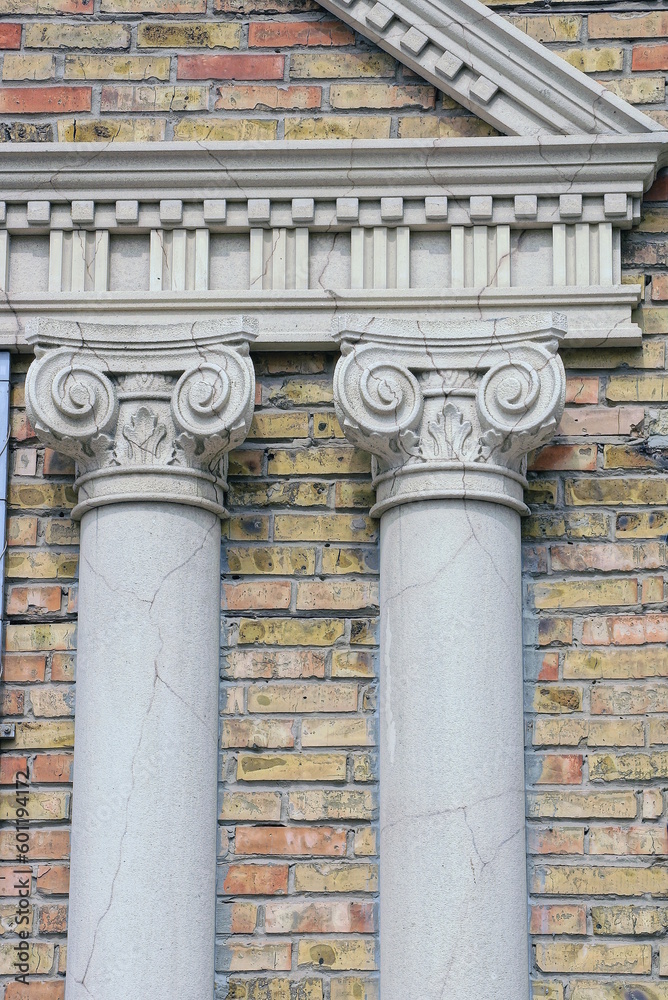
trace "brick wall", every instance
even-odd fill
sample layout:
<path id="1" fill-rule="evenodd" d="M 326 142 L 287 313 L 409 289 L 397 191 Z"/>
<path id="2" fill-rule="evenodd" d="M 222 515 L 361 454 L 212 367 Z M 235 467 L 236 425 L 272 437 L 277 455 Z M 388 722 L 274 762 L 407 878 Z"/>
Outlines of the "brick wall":
<path id="1" fill-rule="evenodd" d="M 668 178 L 661 179 L 647 200 L 643 225 L 623 242 L 627 280 L 644 280 L 643 348 L 564 353 L 569 372 L 569 402 L 558 436 L 532 462 L 525 549 L 528 823 L 535 995 L 548 1000 L 668 1000 L 668 891 L 665 793 L 668 788 L 668 611 L 665 600 L 668 401 L 665 342 L 668 337 Z M 367 518 L 371 499 L 367 459 L 343 442 L 331 408 L 333 356 L 258 357 L 259 405 L 250 439 L 232 461 L 229 538 L 223 539 L 223 671 L 217 975 L 220 1000 L 371 1000 L 375 997 L 376 787 L 375 645 L 377 526 Z M 421 136 L 486 133 L 482 125 L 306 0 L 302 0 L 27 0 L 0 0 L 2 65 L 0 138 L 20 140 Z M 23 410 L 22 382 L 28 358 L 13 361 L 10 516 L 2 718 L 17 721 L 17 740 L 5 746 L 0 768 L 0 818 L 14 817 L 13 773 L 28 764 L 31 777 L 30 817 L 31 989 L 6 985 L 5 1000 L 59 1000 L 63 997 L 76 607 L 77 530 L 68 517 L 74 502 L 72 467 L 36 442 Z M 664 91 L 668 57 L 668 12 L 575 1 L 543 7 L 500 8 L 534 36 L 668 125 Z M 13 879 L 0 902 L 0 982 L 11 982 L 16 900 Z M 14 831 L 0 831 L 0 861 L 14 871 Z"/>

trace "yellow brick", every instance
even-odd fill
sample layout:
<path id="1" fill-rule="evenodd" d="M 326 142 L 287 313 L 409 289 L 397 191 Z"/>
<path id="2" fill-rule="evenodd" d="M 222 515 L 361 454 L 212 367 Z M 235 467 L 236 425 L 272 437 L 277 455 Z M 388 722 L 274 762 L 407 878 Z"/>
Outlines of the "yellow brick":
<path id="1" fill-rule="evenodd" d="M 607 383 L 606 398 L 612 401 L 632 401 L 665 402 L 668 398 L 668 376 L 662 375 L 651 375 L 629 376 L 611 376 Z"/>
<path id="2" fill-rule="evenodd" d="M 610 678 L 614 679 L 668 676 L 668 647 L 645 647 L 641 650 L 609 650 L 601 651 L 567 650 L 564 657 L 563 674 L 564 679 L 577 679 Z"/>
<path id="3" fill-rule="evenodd" d="M 195 111 L 207 110 L 208 105 L 209 91 L 207 86 L 185 85 L 180 86 L 164 85 L 140 85 L 136 86 L 108 86 L 103 88 L 101 107 L 102 112 L 131 112 L 154 111 L 160 112 Z"/>
<path id="4" fill-rule="evenodd" d="M 8 552 L 6 567 L 7 578 L 15 579 L 71 579 L 76 577 L 78 560 L 75 554 L 54 553 L 47 550 L 39 550 L 35 551 L 24 551 Z"/>
<path id="5" fill-rule="evenodd" d="M 228 495 L 229 503 L 234 506 L 249 507 L 282 505 L 294 507 L 327 506 L 330 490 L 330 484 L 321 482 L 303 482 L 298 481 L 284 482 L 254 483 L 231 483 Z"/>
<path id="6" fill-rule="evenodd" d="M 72 55 L 65 57 L 64 80 L 147 80 L 153 78 L 160 80 L 169 80 L 171 58 L 156 56 L 96 55 Z"/>
<path id="7" fill-rule="evenodd" d="M 11 749 L 54 749 L 71 748 L 74 744 L 74 723 L 70 720 L 39 722 L 28 721 L 17 723 L 16 730 L 16 738 L 11 744 Z"/>
<path id="8" fill-rule="evenodd" d="M 344 435 L 339 423 L 338 419 L 334 413 L 313 413 L 314 427 L 314 438 L 318 439 L 339 438 L 343 438 Z"/>
<path id="9" fill-rule="evenodd" d="M 566 368 L 587 369 L 610 369 L 625 366 L 632 369 L 642 369 L 663 368 L 665 363 L 665 346 L 663 342 L 657 341 L 645 341 L 641 347 L 633 348 L 620 348 L 601 350 L 568 350 L 560 352 Z M 655 310 L 643 310 L 636 319 L 642 326 L 646 314 Z"/>
<path id="10" fill-rule="evenodd" d="M 47 48 L 120 49 L 130 48 L 131 32 L 128 26 L 109 24 L 85 24 L 32 23 L 23 25 L 23 43 L 25 48 Z"/>
<path id="11" fill-rule="evenodd" d="M 354 854 L 357 856 L 374 856 L 378 854 L 378 849 L 376 831 L 370 827 L 363 827 L 355 831 L 354 842 Z"/>
<path id="12" fill-rule="evenodd" d="M 664 577 L 654 577 L 646 578 L 641 581 L 641 600 L 644 605 L 663 603 L 664 597 Z"/>
<path id="13" fill-rule="evenodd" d="M 528 504 L 555 505 L 557 497 L 557 482 L 543 479 L 535 480 L 529 482 L 525 488 L 524 493 L 525 500 Z"/>
<path id="14" fill-rule="evenodd" d="M 398 121 L 398 138 L 439 138 L 476 137 L 495 136 L 500 133 L 491 125 L 474 116 L 463 115 L 448 117 L 438 117 L 434 115 L 414 115 L 410 116 L 401 116 Z"/>
<path id="15" fill-rule="evenodd" d="M 530 15 L 528 16 L 515 16 L 507 18 L 513 25 L 526 33 L 531 37 L 540 42 L 573 42 L 579 39 L 582 27 L 583 20 L 581 16 L 573 15 Z"/>
<path id="16" fill-rule="evenodd" d="M 358 684 L 344 682 L 323 684 L 317 682 L 309 684 L 259 684 L 251 685 L 248 690 L 248 712 L 263 713 L 308 713 L 331 712 L 356 712 L 358 701 Z"/>
<path id="17" fill-rule="evenodd" d="M 612 479 L 586 479 L 566 481 L 566 502 L 575 505 L 595 504 L 618 505 L 665 505 L 668 501 L 668 479 L 657 478 L 653 479 L 624 477 Z"/>
<path id="18" fill-rule="evenodd" d="M 351 507 L 369 509 L 375 501 L 375 491 L 371 483 L 348 481 L 338 481 L 335 486 L 335 504 L 337 508 L 342 507 L 347 508 Z"/>
<path id="19" fill-rule="evenodd" d="M 69 805 L 70 797 L 69 793 L 56 791 L 27 793 L 25 797 L 25 806 L 31 821 L 54 821 L 67 819 L 69 814 Z M 13 788 L 11 792 L 0 792 L 0 820 L 14 822 L 17 818 L 17 808 L 16 793 Z"/>
<path id="20" fill-rule="evenodd" d="M 530 516 L 522 520 L 523 538 L 561 538 L 568 537 L 573 539 L 588 538 L 605 538 L 609 536 L 611 529 L 611 523 L 609 515 L 598 512 L 587 514 L 578 510 L 566 515 L 550 513 Z"/>
<path id="21" fill-rule="evenodd" d="M 631 936 L 649 934 L 653 935 L 665 933 L 668 928 L 668 908 L 651 907 L 630 905 L 620 906 L 594 906 L 591 911 L 594 933 L 602 935 Z"/>
<path id="22" fill-rule="evenodd" d="M 38 510 L 43 508 L 70 509 L 74 507 L 77 501 L 77 495 L 74 487 L 66 484 L 57 484 L 43 483 L 26 485 L 10 483 L 8 495 L 9 506 L 13 508 Z"/>
<path id="23" fill-rule="evenodd" d="M 296 53 L 291 56 L 290 76 L 294 79 L 365 78 L 394 77 L 397 63 L 390 55 L 368 52 L 357 54 L 334 52 L 336 53 Z"/>
<path id="24" fill-rule="evenodd" d="M 661 76 L 655 77 L 645 77 L 635 76 L 630 79 L 608 80 L 599 81 L 604 87 L 631 104 L 662 103 L 665 98 L 665 78 Z"/>
<path id="25" fill-rule="evenodd" d="M 174 139 L 188 141 L 239 141 L 272 140 L 277 138 L 277 122 L 272 120 L 228 119 L 210 117 L 202 119 L 190 119 L 178 121 L 174 127 Z"/>
<path id="26" fill-rule="evenodd" d="M 583 719 L 537 718 L 534 722 L 533 742 L 534 746 L 576 746 L 587 737 L 588 729 L 588 720 Z"/>
<path id="27" fill-rule="evenodd" d="M 315 550 L 302 547 L 274 546 L 270 547 L 266 546 L 249 547 L 229 546 L 226 553 L 227 563 L 230 573 L 236 574 L 302 575 L 313 575 L 315 571 Z"/>
<path id="28" fill-rule="evenodd" d="M 187 48 L 239 48 L 241 37 L 241 25 L 230 23 L 214 24 L 203 22 L 170 23 L 146 23 L 138 25 L 137 42 L 138 48 L 166 48 L 170 49 Z"/>
<path id="29" fill-rule="evenodd" d="M 375 756 L 368 754 L 358 754 L 354 756 L 353 771 L 353 780 L 356 782 L 373 782 L 377 780 L 376 767 L 376 760 Z"/>
<path id="30" fill-rule="evenodd" d="M 2 79 L 8 81 L 15 81 L 26 80 L 41 81 L 53 79 L 55 75 L 55 57 L 51 55 L 22 55 L 11 53 L 6 53 L 3 62 Z"/>
<path id="31" fill-rule="evenodd" d="M 647 825 L 632 827 L 599 827 L 594 825 L 590 828 L 589 855 L 616 855 L 621 857 L 635 855 L 662 855 L 666 853 L 667 836 L 665 826 Z"/>
<path id="32" fill-rule="evenodd" d="M 647 513 L 618 514 L 617 518 L 616 533 L 618 538 L 636 538 L 663 537 L 668 530 L 668 512 L 660 510 L 655 510 Z"/>
<path id="33" fill-rule="evenodd" d="M 661 945 L 659 949 L 659 975 L 664 976 L 668 976 L 668 947 L 665 945 Z"/>
<path id="34" fill-rule="evenodd" d="M 304 448 L 291 450 L 273 449 L 270 454 L 268 462 L 268 474 L 289 476 L 298 475 L 313 475 L 320 476 L 334 474 L 350 475 L 355 474 L 366 474 L 370 472 L 370 457 L 368 453 L 347 446 L 333 447 L 322 446 L 317 448 Z"/>
<path id="35" fill-rule="evenodd" d="M 356 864 L 316 863 L 314 864 L 296 864 L 294 869 L 295 885 L 295 892 L 378 892 L 378 869 L 376 865 L 368 864 Z"/>
<path id="36" fill-rule="evenodd" d="M 344 625 L 342 621 L 334 619 L 267 619 L 242 619 L 239 628 L 239 644 L 288 645 L 302 645 L 329 646 L 344 634 Z"/>
<path id="37" fill-rule="evenodd" d="M 644 789 L 642 793 L 642 815 L 644 819 L 655 819 L 660 817 L 663 812 L 663 794 L 661 790 L 652 788 L 653 789 Z"/>
<path id="38" fill-rule="evenodd" d="M 333 402 L 333 389 L 331 380 L 326 380 L 314 378 L 297 378 L 291 377 L 283 381 L 281 385 L 270 390 L 265 400 L 282 406 L 292 402 L 297 405 L 310 404 L 324 404 Z"/>
<path id="39" fill-rule="evenodd" d="M 6 641 L 6 649 L 10 652 L 19 652 L 49 650 L 68 650 L 76 648 L 76 624 L 72 622 L 65 623 L 41 624 L 16 624 L 7 626 Z"/>
<path id="40" fill-rule="evenodd" d="M 35 545 L 37 539 L 38 517 L 20 516 L 8 518 L 7 526 L 8 546 L 28 545 Z"/>
<path id="41" fill-rule="evenodd" d="M 536 966 L 543 972 L 642 974 L 651 972 L 651 945 L 602 945 L 549 943 L 537 942 L 536 947 Z"/>
<path id="42" fill-rule="evenodd" d="M 531 983 L 532 995 L 532 1000 L 564 1000 L 564 988 L 561 983 L 546 981 L 534 981 Z"/>
<path id="43" fill-rule="evenodd" d="M 372 518 L 359 515 L 336 514 L 332 515 L 306 515 L 276 514 L 275 519 L 274 537 L 278 540 L 309 541 L 326 540 L 327 542 L 372 541 L 378 536 L 378 522 Z"/>
<path id="44" fill-rule="evenodd" d="M 248 437 L 252 439 L 282 439 L 305 438 L 309 436 L 309 418 L 306 412 L 299 411 L 286 413 L 279 411 L 265 411 L 255 412 Z"/>
<path id="45" fill-rule="evenodd" d="M 582 710 L 582 689 L 577 687 L 566 687 L 554 685 L 536 686 L 534 691 L 533 708 L 535 712 L 546 714 L 553 713 L 568 713 Z"/>
<path id="46" fill-rule="evenodd" d="M 245 944 L 229 939 L 225 947 L 227 954 L 229 971 L 274 971 L 279 970 L 286 971 L 290 969 L 291 957 L 291 944 Z"/>
<path id="47" fill-rule="evenodd" d="M 302 821 L 337 820 L 372 820 L 377 806 L 370 791 L 336 790 L 298 791 L 290 792 L 288 796 L 288 814 L 290 819 Z"/>
<path id="48" fill-rule="evenodd" d="M 241 515 L 231 517 L 227 523 L 227 529 L 226 536 L 233 540 L 248 540 L 265 541 L 269 539 L 270 522 L 269 515 L 254 515 Z"/>
<path id="49" fill-rule="evenodd" d="M 44 538 L 47 545 L 79 545 L 79 523 L 66 518 L 50 518 L 43 521 Z"/>
<path id="50" fill-rule="evenodd" d="M 322 572 L 326 575 L 342 574 L 371 573 L 377 574 L 379 566 L 378 553 L 376 547 L 370 548 L 344 548 L 330 545 L 322 550 Z"/>
<path id="51" fill-rule="evenodd" d="M 390 116 L 351 116 L 324 115 L 314 118 L 285 116 L 285 140 L 352 139 L 386 139 L 390 137 L 391 121 Z"/>
<path id="52" fill-rule="evenodd" d="M 571 65 L 580 71 L 586 73 L 614 71 L 621 71 L 623 67 L 623 49 L 616 47 L 612 48 L 606 47 L 594 47 L 587 49 L 572 49 L 556 51 L 556 54 L 563 58 Z M 608 85 L 607 80 L 604 86 Z"/>
<path id="53" fill-rule="evenodd" d="M 344 781 L 346 777 L 346 754 L 309 754 L 301 753 L 280 755 L 239 753 L 237 765 L 237 780 L 252 781 Z"/>
<path id="54" fill-rule="evenodd" d="M 379 1000 L 379 983 L 375 980 L 364 980 L 357 977 L 336 977 L 330 982 L 331 1000 Z"/>
<path id="55" fill-rule="evenodd" d="M 644 730 L 642 722 L 625 720 L 609 720 L 591 719 L 589 723 L 588 746 L 592 747 L 609 746 L 644 746 Z"/>
<path id="56" fill-rule="evenodd" d="M 54 943 L 24 941 L 25 949 L 28 953 L 27 962 L 29 975 L 39 974 L 44 975 L 51 973 L 54 961 L 55 947 Z M 0 975 L 16 976 L 17 972 L 16 965 L 16 941 L 0 942 Z"/>
<path id="57" fill-rule="evenodd" d="M 7 935 L 16 935 L 19 931 L 24 930 L 29 934 L 32 934 L 34 922 L 34 910 L 32 906 L 22 910 L 20 915 L 18 912 L 16 902 L 11 902 L 7 904 L 0 904 L 0 937 Z M 18 919 L 21 915 L 23 921 L 18 925 Z M 27 923 L 23 916 L 27 919 Z"/>
<path id="58" fill-rule="evenodd" d="M 537 718 L 534 722 L 533 744 L 537 746 L 545 745 L 564 746 L 576 746 L 586 740 L 588 746 L 644 746 L 645 740 L 643 723 L 639 721 L 589 719 Z"/>
<path id="59" fill-rule="evenodd" d="M 340 650 L 335 649 L 332 654 L 332 677 L 375 677 L 374 663 L 371 654 L 367 652 Z"/>
<path id="60" fill-rule="evenodd" d="M 633 792 L 590 792 L 561 791 L 555 792 L 528 793 L 528 816 L 534 818 L 576 819 L 587 818 L 635 818 L 637 810 L 636 798 Z"/>
<path id="61" fill-rule="evenodd" d="M 668 333 L 668 309 L 659 307 L 643 307 L 633 315 L 636 321 L 640 323 L 642 329 L 645 334 L 663 334 Z"/>
<path id="62" fill-rule="evenodd" d="M 30 689 L 30 699 L 34 715 L 38 717 L 61 717 L 74 715 L 74 689 L 60 686 L 53 688 L 36 686 Z"/>
<path id="63" fill-rule="evenodd" d="M 331 718 L 303 719 L 301 745 L 305 747 L 320 747 L 375 746 L 373 721 L 362 718 L 345 719 Z"/>
<path id="64" fill-rule="evenodd" d="M 638 600 L 637 581 L 633 579 L 622 578 L 618 579 L 583 580 L 537 583 L 533 585 L 532 590 L 536 609 L 558 609 L 588 607 L 612 607 L 635 604 Z"/>
<path id="65" fill-rule="evenodd" d="M 346 83 L 347 84 L 332 84 L 329 91 L 330 107 L 338 109 L 388 109 L 410 107 L 417 107 L 425 109 L 433 108 L 435 103 L 434 87 L 422 85 L 397 86 L 392 84 Z"/>
<path id="66" fill-rule="evenodd" d="M 311 581 L 298 583 L 297 588 L 296 606 L 297 610 L 325 610 L 329 609 L 352 610 L 367 608 L 377 608 L 379 600 L 378 585 L 375 581 L 365 581 L 329 580 L 327 581 Z"/>
<path id="67" fill-rule="evenodd" d="M 668 893 L 668 870 L 662 866 L 643 867 L 593 866 L 547 865 L 535 868 L 532 880 L 532 892 L 554 895 L 599 895 L 631 896 L 648 895 L 663 897 Z"/>
<path id="68" fill-rule="evenodd" d="M 375 957 L 375 942 L 367 940 L 326 939 L 321 941 L 307 940 L 300 940 L 298 944 L 298 951 L 297 962 L 298 966 L 313 966 L 321 969 L 342 970 L 373 970 L 377 968 Z"/>
<path id="69" fill-rule="evenodd" d="M 274 720 L 245 718 L 222 722 L 221 743 L 222 748 L 241 747 L 266 748 L 274 749 L 294 746 L 294 736 L 292 730 L 292 720 Z"/>
<path id="70" fill-rule="evenodd" d="M 223 822 L 252 821 L 257 822 L 276 822 L 280 820 L 281 812 L 281 795 L 277 792 L 266 792 L 224 791 L 219 819 Z"/>
<path id="71" fill-rule="evenodd" d="M 165 135 L 165 121 L 142 119 L 105 119 L 92 120 L 84 119 L 58 121 L 58 139 L 62 142 L 106 142 L 115 141 L 119 142 L 162 141 Z"/>
<path id="72" fill-rule="evenodd" d="M 643 781 L 668 777 L 668 753 L 657 752 L 646 754 L 590 754 L 589 759 L 589 772 L 590 780 L 620 781 L 624 780 Z"/>
<path id="73" fill-rule="evenodd" d="M 630 1000 L 634 993 L 640 993 L 638 1000 L 668 1000 L 668 984 L 661 984 L 654 981 L 650 982 L 634 980 L 630 981 L 613 983 L 595 982 L 577 982 L 573 983 L 571 994 L 571 1000 Z"/>
<path id="74" fill-rule="evenodd" d="M 652 718 L 649 721 L 649 739 L 650 745 L 662 744 L 668 744 L 668 719 L 658 718 L 660 719 Z"/>

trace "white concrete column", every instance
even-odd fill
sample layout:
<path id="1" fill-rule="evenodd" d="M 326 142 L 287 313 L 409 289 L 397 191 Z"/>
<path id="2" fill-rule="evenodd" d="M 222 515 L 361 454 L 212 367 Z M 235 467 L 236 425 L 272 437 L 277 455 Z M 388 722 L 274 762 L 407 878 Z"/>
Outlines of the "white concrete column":
<path id="1" fill-rule="evenodd" d="M 381 517 L 381 716 L 380 723 L 381 991 L 383 999 L 460 1000 L 529 1000 L 529 966 L 524 805 L 520 528 L 525 453 L 551 434 L 563 406 L 566 379 L 556 350 L 563 331 L 552 317 L 535 318 L 528 329 L 507 321 L 432 327 L 427 333 L 416 325 L 373 322 L 364 331 L 343 323 L 340 336 L 343 354 L 335 376 L 335 397 L 340 420 L 348 438 L 374 454 L 375 513 Z"/>
<path id="2" fill-rule="evenodd" d="M 119 1000 L 210 1000 L 213 994 L 217 791 L 220 586 L 220 536 L 226 452 L 246 436 L 252 414 L 255 383 L 242 321 L 221 326 L 74 329 L 67 324 L 43 324 L 35 335 L 37 357 L 28 374 L 25 397 L 32 422 L 42 440 L 77 458 L 81 539 L 73 811 L 66 1000 Z"/>

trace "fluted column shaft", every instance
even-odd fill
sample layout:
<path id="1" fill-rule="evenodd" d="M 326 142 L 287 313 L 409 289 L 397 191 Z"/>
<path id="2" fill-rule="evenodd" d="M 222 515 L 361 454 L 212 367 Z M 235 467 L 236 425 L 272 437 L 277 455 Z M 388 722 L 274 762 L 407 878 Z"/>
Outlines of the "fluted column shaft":
<path id="1" fill-rule="evenodd" d="M 214 965 L 220 595 L 220 517 L 223 513 L 225 453 L 246 435 L 253 410 L 254 379 L 243 322 L 228 326 L 72 329 L 65 324 L 50 324 L 37 332 L 36 359 L 27 378 L 26 395 L 30 416 L 41 439 L 77 459 L 79 502 L 74 515 L 81 517 L 80 581 L 70 899 L 66 1000 L 212 1000 Z"/>

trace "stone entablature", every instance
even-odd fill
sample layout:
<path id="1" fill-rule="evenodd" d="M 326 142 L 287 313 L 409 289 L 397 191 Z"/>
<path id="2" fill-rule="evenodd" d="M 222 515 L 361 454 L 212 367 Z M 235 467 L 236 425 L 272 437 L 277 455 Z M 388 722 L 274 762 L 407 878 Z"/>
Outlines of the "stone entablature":
<path id="1" fill-rule="evenodd" d="M 565 313 L 569 346 L 640 343 L 640 331 L 630 315 L 640 296 L 639 286 L 621 284 L 620 234 L 638 221 L 642 194 L 652 180 L 666 148 L 665 133 L 624 136 L 517 138 L 377 143 L 213 144 L 206 148 L 173 146 L 96 150 L 92 166 L 60 147 L 44 147 L 37 152 L 10 148 L 0 168 L 3 201 L 0 206 L 0 287 L 7 299 L 0 307 L 0 344 L 26 350 L 29 321 L 40 318 L 146 325 L 156 309 L 170 308 L 170 322 L 243 314 L 258 321 L 258 347 L 334 348 L 333 319 L 343 311 L 364 316 L 462 322 L 532 314 L 539 308 Z"/>

